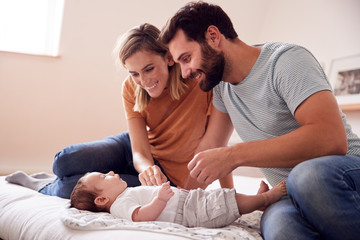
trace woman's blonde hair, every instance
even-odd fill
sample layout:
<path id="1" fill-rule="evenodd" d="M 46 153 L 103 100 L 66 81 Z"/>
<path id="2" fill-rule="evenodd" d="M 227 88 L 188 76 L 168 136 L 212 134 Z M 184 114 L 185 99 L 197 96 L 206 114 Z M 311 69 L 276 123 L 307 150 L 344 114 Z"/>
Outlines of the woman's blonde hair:
<path id="1" fill-rule="evenodd" d="M 135 27 L 131 29 L 121 37 L 116 46 L 114 52 L 117 62 L 120 62 L 126 69 L 125 62 L 130 56 L 141 50 L 149 51 L 153 53 L 157 54 L 165 58 L 168 51 L 167 46 L 160 42 L 158 38 L 161 30 L 150 24 L 146 23 L 139 26 Z M 175 63 L 173 66 L 169 66 L 169 92 L 172 99 L 177 100 L 179 99 L 181 94 L 183 94 L 187 86 L 181 75 L 180 65 Z M 143 88 L 136 84 L 135 97 L 136 98 L 135 102 L 134 111 L 142 111 L 146 107 L 149 102 L 151 97 L 149 95 Z"/>

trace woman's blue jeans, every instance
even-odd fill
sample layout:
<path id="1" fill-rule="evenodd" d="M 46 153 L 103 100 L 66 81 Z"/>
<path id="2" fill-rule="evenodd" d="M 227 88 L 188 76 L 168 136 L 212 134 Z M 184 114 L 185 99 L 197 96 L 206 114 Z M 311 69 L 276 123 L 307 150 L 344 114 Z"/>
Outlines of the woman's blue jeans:
<path id="1" fill-rule="evenodd" d="M 70 195 L 79 178 L 83 176 L 85 173 L 94 171 L 106 173 L 106 172 L 113 171 L 119 174 L 122 179 L 131 187 L 141 185 L 138 179 L 138 173 L 134 168 L 132 158 L 132 154 L 130 141 L 128 133 L 125 132 L 117 136 L 113 136 L 97 141 L 77 144 L 67 147 L 60 152 L 56 154 L 53 165 L 53 172 L 57 175 L 57 179 L 53 182 L 47 185 L 39 191 L 44 194 L 54 196 L 58 196 L 64 198 L 70 198 Z"/>
<path id="2" fill-rule="evenodd" d="M 261 220 L 261 231 L 265 240 L 273 240 L 319 239 L 350 240 L 359 239 L 360 233 L 360 156 L 326 156 L 306 161 L 296 166 L 291 172 L 287 180 L 287 187 L 288 195 L 278 202 L 272 205 L 265 211 Z"/>

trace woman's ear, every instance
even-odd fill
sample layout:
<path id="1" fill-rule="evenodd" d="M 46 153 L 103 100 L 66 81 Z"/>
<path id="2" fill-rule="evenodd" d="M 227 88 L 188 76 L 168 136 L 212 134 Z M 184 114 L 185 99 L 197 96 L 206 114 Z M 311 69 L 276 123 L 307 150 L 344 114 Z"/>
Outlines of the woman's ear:
<path id="1" fill-rule="evenodd" d="M 98 206 L 104 206 L 109 202 L 109 198 L 103 196 L 99 196 L 95 198 L 94 203 Z"/>
<path id="2" fill-rule="evenodd" d="M 173 66 L 175 62 L 174 61 L 170 52 L 168 51 L 165 57 L 167 62 L 168 66 Z"/>

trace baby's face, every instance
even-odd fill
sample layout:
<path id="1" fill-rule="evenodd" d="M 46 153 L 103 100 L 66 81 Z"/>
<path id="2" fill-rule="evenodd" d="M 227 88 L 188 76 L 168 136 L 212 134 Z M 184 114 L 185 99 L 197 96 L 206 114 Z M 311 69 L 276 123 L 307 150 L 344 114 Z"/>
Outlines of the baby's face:
<path id="1" fill-rule="evenodd" d="M 108 172 L 110 173 L 105 174 L 98 172 L 92 172 L 85 176 L 84 182 L 86 186 L 92 186 L 97 192 L 100 191 L 101 195 L 105 195 L 111 198 L 117 199 L 115 198 L 124 191 L 127 187 L 127 183 L 121 179 L 119 175 L 114 173 L 113 171 Z"/>

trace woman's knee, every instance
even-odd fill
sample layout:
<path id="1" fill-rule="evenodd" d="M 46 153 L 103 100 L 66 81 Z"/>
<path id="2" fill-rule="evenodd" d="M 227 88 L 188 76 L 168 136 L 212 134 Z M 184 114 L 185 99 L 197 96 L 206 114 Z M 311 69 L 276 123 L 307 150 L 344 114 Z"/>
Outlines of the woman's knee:
<path id="1" fill-rule="evenodd" d="M 117 150 L 118 146 L 110 143 L 110 137 L 104 139 L 96 141 L 76 144 L 68 146 L 55 155 L 53 166 L 53 171 L 58 177 L 71 176 L 71 175 L 83 173 L 84 170 L 88 171 L 90 166 L 96 167 L 96 166 L 110 157 L 108 155 L 112 154 L 113 148 Z"/>
<path id="2" fill-rule="evenodd" d="M 76 145 L 72 145 L 63 149 L 55 155 L 53 165 L 53 172 L 60 178 L 69 175 L 65 172 L 71 168 L 71 162 L 73 162 L 74 157 L 72 156 L 76 154 L 77 149 Z"/>
<path id="3" fill-rule="evenodd" d="M 132 156 L 132 152 L 130 139 L 129 134 L 128 132 L 124 132 L 116 136 L 110 137 L 108 138 L 111 138 L 118 142 L 120 148 L 121 147 L 122 149 L 122 153 L 123 151 L 125 155 L 129 155 L 129 153 L 131 157 Z"/>
<path id="4" fill-rule="evenodd" d="M 53 165 L 53 171 L 58 177 L 71 176 L 71 175 L 84 173 L 90 171 L 100 171 L 115 170 L 121 168 L 126 168 L 129 162 L 132 162 L 131 146 L 129 136 L 127 132 L 126 132 L 117 136 L 111 136 L 97 141 L 75 144 L 65 148 L 57 154 L 56 154 Z"/>

